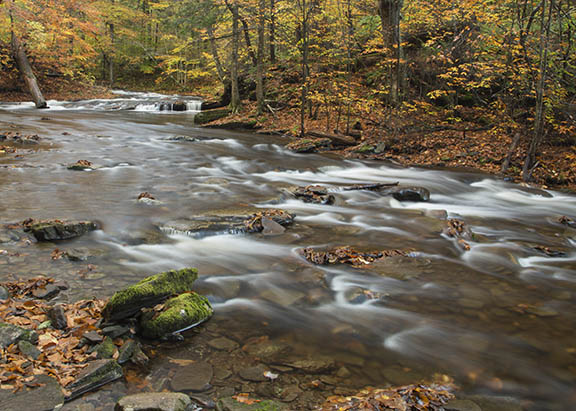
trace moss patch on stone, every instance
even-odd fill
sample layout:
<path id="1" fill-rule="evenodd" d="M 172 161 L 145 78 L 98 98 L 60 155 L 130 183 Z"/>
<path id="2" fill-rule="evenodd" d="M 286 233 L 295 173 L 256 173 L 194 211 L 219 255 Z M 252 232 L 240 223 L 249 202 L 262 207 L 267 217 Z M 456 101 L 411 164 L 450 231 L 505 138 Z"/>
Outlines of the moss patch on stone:
<path id="1" fill-rule="evenodd" d="M 207 298 L 196 293 L 185 293 L 167 301 L 160 312 L 152 311 L 143 314 L 140 324 L 142 335 L 147 338 L 152 339 L 160 338 L 165 336 L 198 324 L 208 319 L 212 315 L 213 310 Z"/>
<path id="2" fill-rule="evenodd" d="M 103 316 L 108 320 L 116 321 L 131 317 L 139 312 L 141 308 L 152 306 L 160 302 L 169 296 L 191 291 L 194 283 L 198 276 L 197 269 L 187 268 L 180 270 L 174 270 L 157 274 L 146 278 L 134 285 L 115 293 L 106 306 L 103 311 Z"/>

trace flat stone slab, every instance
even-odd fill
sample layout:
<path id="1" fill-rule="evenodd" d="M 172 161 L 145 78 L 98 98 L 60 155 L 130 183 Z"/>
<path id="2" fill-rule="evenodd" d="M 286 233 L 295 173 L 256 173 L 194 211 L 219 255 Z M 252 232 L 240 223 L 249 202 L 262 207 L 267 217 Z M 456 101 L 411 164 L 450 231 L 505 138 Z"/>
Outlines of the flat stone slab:
<path id="1" fill-rule="evenodd" d="M 205 391 L 210 388 L 210 383 L 213 376 L 213 369 L 212 365 L 206 362 L 200 361 L 199 362 L 179 368 L 171 379 L 171 387 L 174 391 L 183 392 L 200 392 Z"/>
<path id="2" fill-rule="evenodd" d="M 52 410 L 64 403 L 64 396 L 60 386 L 56 380 L 46 375 L 40 375 L 35 378 L 34 383 L 42 384 L 41 386 L 28 391 L 13 393 L 12 390 L 0 390 L 0 409 L 5 410 L 14 410 L 41 411 Z"/>
<path id="3" fill-rule="evenodd" d="M 160 392 L 156 393 L 144 393 L 131 395 L 121 398 L 117 403 L 114 409 L 116 411 L 186 411 L 191 404 L 191 400 L 186 394 L 166 392 Z"/>
<path id="4" fill-rule="evenodd" d="M 71 393 L 67 400 L 73 399 L 85 393 L 96 389 L 106 384 L 116 380 L 123 376 L 123 372 L 122 368 L 115 360 L 107 359 L 102 359 L 100 360 L 92 361 L 84 371 L 79 375 L 77 380 L 66 388 L 71 391 Z"/>

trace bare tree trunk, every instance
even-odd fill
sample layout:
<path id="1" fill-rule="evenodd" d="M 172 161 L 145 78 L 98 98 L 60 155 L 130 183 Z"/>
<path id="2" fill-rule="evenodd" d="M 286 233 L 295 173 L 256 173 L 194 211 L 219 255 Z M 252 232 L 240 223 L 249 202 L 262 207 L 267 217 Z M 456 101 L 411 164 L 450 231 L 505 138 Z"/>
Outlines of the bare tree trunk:
<path id="1" fill-rule="evenodd" d="M 276 64 L 276 44 L 275 33 L 276 29 L 275 14 L 275 0 L 270 0 L 270 12 L 269 35 L 269 44 L 270 64 Z"/>
<path id="2" fill-rule="evenodd" d="M 264 99 L 264 47 L 265 15 L 264 16 L 266 4 L 264 0 L 259 0 L 258 7 L 258 37 L 257 60 L 257 80 L 256 91 L 258 110 L 257 108 L 258 115 L 263 113 L 265 104 Z"/>
<path id="3" fill-rule="evenodd" d="M 25 51 L 14 29 L 14 21 L 12 12 L 13 0 L 11 6 L 10 4 L 9 12 L 11 28 L 11 50 L 18 69 L 22 76 L 37 108 L 39 109 L 48 107 L 37 81 L 37 79 L 31 66 Z"/>
<path id="4" fill-rule="evenodd" d="M 536 99 L 534 133 L 529 145 L 523 168 L 522 179 L 526 182 L 531 180 L 533 170 L 537 166 L 536 155 L 543 138 L 544 130 L 544 96 L 546 89 L 546 83 L 551 20 L 554 7 L 554 0 L 550 0 L 548 14 L 546 19 L 546 0 L 542 0 L 542 4 L 539 55 L 540 59 L 539 70 L 539 79 L 536 91 L 537 98 Z"/>
<path id="5" fill-rule="evenodd" d="M 302 37 L 301 41 L 302 47 L 302 58 L 301 63 L 302 77 L 301 98 L 300 121 L 300 137 L 304 137 L 305 133 L 305 113 L 307 105 L 308 95 L 307 97 L 308 91 L 309 61 L 309 33 L 308 22 L 309 14 L 307 0 L 301 0 L 300 3 L 302 15 L 301 16 L 301 33 Z"/>
<path id="6" fill-rule="evenodd" d="M 220 81 L 224 84 L 226 83 L 226 74 L 223 68 L 219 55 L 214 36 L 213 27 L 209 24 L 207 27 L 207 33 L 209 37 L 210 47 L 211 47 L 211 51 Z"/>
<path id="7" fill-rule="evenodd" d="M 402 54 L 400 26 L 401 12 L 403 5 L 403 0 L 378 0 L 378 11 L 381 21 L 384 47 L 388 49 L 389 53 L 396 61 L 392 68 L 391 66 L 389 83 L 390 89 L 390 101 L 393 105 L 397 105 L 401 100 L 403 79 L 401 63 Z"/>
<path id="8" fill-rule="evenodd" d="M 347 77 L 347 113 L 346 130 L 346 134 L 350 134 L 350 124 L 351 102 L 351 89 L 352 67 L 352 53 L 351 49 L 352 45 L 351 42 L 353 31 L 351 0 L 347 0 L 347 9 L 346 13 L 347 25 Z"/>
<path id="9" fill-rule="evenodd" d="M 111 52 L 109 58 L 109 84 L 111 88 L 114 84 L 115 80 L 114 59 L 115 32 L 115 27 L 114 23 L 109 22 L 109 30 L 111 46 Z M 115 2 L 115 0 L 111 0 L 112 5 L 114 6 Z"/>
<path id="10" fill-rule="evenodd" d="M 232 113 L 237 113 L 240 109 L 241 102 L 239 92 L 238 69 L 239 39 L 239 29 L 238 25 L 239 21 L 239 16 L 237 0 L 233 0 L 232 4 L 230 4 L 229 0 L 225 0 L 226 4 L 232 15 L 232 32 L 232 41 L 233 45 L 232 49 L 231 76 L 231 96 L 230 109 Z"/>

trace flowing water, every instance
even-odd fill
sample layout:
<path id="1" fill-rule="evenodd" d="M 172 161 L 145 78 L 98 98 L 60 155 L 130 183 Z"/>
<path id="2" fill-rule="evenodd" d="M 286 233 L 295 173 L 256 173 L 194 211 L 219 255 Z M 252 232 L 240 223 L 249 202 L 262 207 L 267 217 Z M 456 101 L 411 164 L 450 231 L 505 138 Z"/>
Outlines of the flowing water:
<path id="1" fill-rule="evenodd" d="M 117 289 L 150 274 L 169 269 L 193 266 L 199 269 L 198 289 L 212 300 L 217 315 L 211 320 L 241 345 L 250 338 L 261 336 L 289 343 L 294 356 L 330 356 L 350 371 L 349 387 L 409 383 L 438 372 L 453 376 L 465 392 L 512 396 L 529 401 L 531 409 L 574 409 L 576 405 L 576 304 L 576 231 L 556 222 L 561 215 L 576 217 L 575 195 L 530 189 L 477 173 L 399 167 L 390 163 L 342 160 L 326 155 L 301 155 L 285 151 L 283 138 L 247 133 L 195 128 L 191 122 L 200 100 L 188 99 L 188 112 L 158 111 L 160 95 L 124 93 L 120 99 L 49 103 L 52 109 L 39 111 L 26 104 L 0 104 L 0 130 L 42 135 L 44 143 L 20 150 L 21 156 L 0 155 L 0 224 L 20 221 L 30 217 L 100 220 L 103 230 L 65 244 L 31 244 L 23 250 L 10 243 L 0 244 L 6 251 L 19 251 L 21 255 L 0 254 L 0 280 L 44 274 L 67 280 L 71 286 L 69 298 L 111 295 Z M 164 238 L 151 228 L 175 219 L 192 217 L 215 209 L 250 207 L 278 207 L 296 213 L 296 223 L 281 236 L 243 235 L 187 236 L 177 232 Z M 296 252 L 300 247 L 348 245 L 370 249 L 412 249 L 412 257 L 394 259 L 372 268 L 361 269 L 344 266 L 312 266 Z M 346 184 L 396 182 L 428 188 L 432 194 L 428 203 L 401 202 L 374 192 L 338 190 Z M 282 189 L 314 183 L 330 187 L 338 198 L 334 205 L 307 204 L 294 200 L 278 200 Z M 441 210 L 466 222 L 475 234 L 470 251 L 463 252 L 453 240 L 441 234 L 445 222 L 430 210 Z M 98 252 L 90 264 L 50 260 L 51 250 L 84 246 Z M 68 171 L 66 165 L 81 159 L 88 160 L 102 168 L 84 172 Z M 148 191 L 164 203 L 159 206 L 145 206 L 134 201 L 139 193 Z M 533 248 L 538 245 L 565 252 L 553 258 Z M 196 142 L 166 140 L 177 135 L 199 138 Z M 182 357 L 194 343 L 193 339 L 179 345 Z M 162 370 L 170 367 L 162 356 L 154 363 Z M 130 391 L 129 382 L 111 390 Z"/>

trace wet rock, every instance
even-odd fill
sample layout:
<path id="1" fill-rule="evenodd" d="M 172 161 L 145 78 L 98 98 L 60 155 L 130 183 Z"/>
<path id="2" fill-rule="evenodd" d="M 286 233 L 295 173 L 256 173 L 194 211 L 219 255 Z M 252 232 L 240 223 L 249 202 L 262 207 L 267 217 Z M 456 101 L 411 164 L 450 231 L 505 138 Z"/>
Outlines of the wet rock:
<path id="1" fill-rule="evenodd" d="M 48 313 L 48 317 L 50 320 L 53 328 L 63 330 L 68 328 L 68 321 L 64 307 L 62 304 L 57 304 L 49 309 Z"/>
<path id="2" fill-rule="evenodd" d="M 14 393 L 12 390 L 0 390 L 0 409 L 5 410 L 46 411 L 56 409 L 64 403 L 64 396 L 60 386 L 56 380 L 46 375 L 38 375 L 31 383 L 41 385 L 31 390 Z"/>
<path id="3" fill-rule="evenodd" d="M 149 359 L 147 355 L 142 350 L 140 345 L 138 344 L 135 348 L 134 352 L 130 359 L 132 363 L 141 367 L 145 367 L 148 365 Z"/>
<path id="4" fill-rule="evenodd" d="M 262 221 L 263 218 L 268 218 L 274 222 L 282 226 L 291 225 L 295 216 L 283 210 L 269 209 L 268 210 L 237 210 L 237 214 L 208 215 L 187 219 L 182 219 L 170 222 L 159 228 L 167 234 L 182 234 L 197 238 L 201 238 L 212 235 L 231 234 L 254 233 L 262 232 L 264 228 Z M 250 211 L 255 211 L 251 215 Z"/>
<path id="5" fill-rule="evenodd" d="M 85 393 L 96 389 L 106 384 L 121 378 L 123 375 L 122 367 L 114 360 L 108 359 L 103 359 L 99 360 L 93 361 L 81 372 L 76 381 L 66 388 L 71 392 L 67 400 L 73 399 Z"/>
<path id="6" fill-rule="evenodd" d="M 257 365 L 259 366 L 250 367 L 242 369 L 239 372 L 240 377 L 248 381 L 257 382 L 261 382 L 268 381 L 268 378 L 263 374 L 269 370 L 263 365 Z"/>
<path id="7" fill-rule="evenodd" d="M 197 137 L 188 136 L 182 135 L 178 135 L 176 136 L 168 137 L 161 140 L 167 141 L 184 142 L 197 142 L 201 141 L 201 139 Z"/>
<path id="8" fill-rule="evenodd" d="M 340 367 L 336 373 L 337 377 L 344 378 L 350 377 L 351 373 L 348 368 L 344 367 Z"/>
<path id="9" fill-rule="evenodd" d="M 199 113 L 194 116 L 194 124 L 201 125 L 226 117 L 231 113 L 228 109 L 214 109 L 210 110 L 203 111 Z"/>
<path id="10" fill-rule="evenodd" d="M 345 298 L 349 303 L 354 304 L 361 304 L 373 300 L 380 300 L 384 298 L 383 294 L 359 287 L 354 288 L 346 291 L 345 294 Z"/>
<path id="11" fill-rule="evenodd" d="M 1 230 L 0 233 L 0 244 L 4 243 L 8 243 L 16 241 L 18 241 L 20 238 L 15 232 L 6 230 Z"/>
<path id="12" fill-rule="evenodd" d="M 75 163 L 68 165 L 67 168 L 69 170 L 78 171 L 95 170 L 99 168 L 89 161 L 85 160 L 80 160 Z"/>
<path id="13" fill-rule="evenodd" d="M 197 394 L 195 395 L 190 395 L 190 399 L 195 403 L 204 409 L 212 409 L 216 408 L 216 404 L 211 398 L 206 395 L 201 395 Z"/>
<path id="14" fill-rule="evenodd" d="M 97 223 L 89 221 L 69 221 L 54 220 L 50 221 L 47 221 L 32 223 L 24 229 L 30 233 L 35 237 L 37 241 L 49 241 L 66 240 L 79 237 L 91 231 L 99 229 L 99 225 Z"/>
<path id="15" fill-rule="evenodd" d="M 463 399 L 471 401 L 477 405 L 483 411 L 523 411 L 524 409 L 521 403 L 518 399 L 512 397 L 502 396 L 490 396 L 475 395 L 471 396 L 466 396 L 461 398 Z"/>
<path id="16" fill-rule="evenodd" d="M 38 299 L 50 299 L 54 297 L 60 293 L 61 289 L 53 284 L 48 284 L 44 287 L 40 287 L 33 290 L 32 293 L 33 296 Z"/>
<path id="17" fill-rule="evenodd" d="M 117 403 L 114 409 L 116 411 L 186 411 L 191 404 L 191 400 L 187 395 L 180 393 L 174 393 L 160 392 L 158 393 L 145 393 L 135 394 L 123 397 Z"/>
<path id="18" fill-rule="evenodd" d="M 219 400 L 216 409 L 219 411 L 287 411 L 291 409 L 284 404 L 280 402 L 269 400 L 257 400 L 252 403 L 241 402 L 237 401 L 234 397 L 227 397 Z"/>
<path id="19" fill-rule="evenodd" d="M 312 203 L 316 204 L 329 205 L 334 204 L 335 198 L 333 195 L 329 194 L 327 188 L 322 186 L 314 185 L 309 185 L 304 187 L 299 187 L 289 192 L 291 196 L 306 203 Z"/>
<path id="20" fill-rule="evenodd" d="M 200 392 L 205 391 L 210 388 L 210 383 L 213 376 L 213 368 L 211 364 L 203 361 L 200 361 L 193 364 L 183 367 L 178 368 L 171 380 L 170 384 L 172 389 L 179 392 Z"/>
<path id="21" fill-rule="evenodd" d="M 312 358 L 310 359 L 304 359 L 286 362 L 283 362 L 284 365 L 287 365 L 301 371 L 314 374 L 318 374 L 333 371 L 336 367 L 335 361 L 331 358 Z"/>
<path id="22" fill-rule="evenodd" d="M 263 227 L 262 234 L 266 236 L 274 236 L 283 234 L 286 230 L 283 226 L 275 222 L 275 221 L 268 217 L 263 217 L 262 220 L 262 225 Z"/>
<path id="23" fill-rule="evenodd" d="M 196 269 L 188 269 L 174 270 L 158 274 L 146 278 L 134 285 L 115 293 L 103 310 L 103 315 L 107 320 L 116 321 L 131 317 L 138 313 L 142 308 L 155 305 L 171 295 L 179 294 L 185 292 L 191 291 L 198 274 Z"/>
<path id="24" fill-rule="evenodd" d="M 156 199 L 153 195 L 148 192 L 143 192 L 138 195 L 137 199 L 137 203 L 142 204 L 149 206 L 158 206 L 163 204 L 163 202 Z"/>
<path id="25" fill-rule="evenodd" d="M 138 344 L 133 340 L 129 340 L 125 342 L 124 342 L 119 351 L 119 355 L 117 360 L 119 364 L 123 364 L 129 361 L 133 356 L 136 351 Z"/>
<path id="26" fill-rule="evenodd" d="M 219 337 L 221 338 L 216 338 L 208 341 L 207 344 L 211 347 L 218 350 L 225 351 L 231 351 L 236 349 L 240 346 L 236 342 L 225 337 Z"/>
<path id="27" fill-rule="evenodd" d="M 205 297 L 195 293 L 184 293 L 177 297 L 168 300 L 164 305 L 160 311 L 151 310 L 143 313 L 140 323 L 140 331 L 144 337 L 151 339 L 161 338 L 197 325 L 205 321 L 211 317 L 213 310 L 209 302 Z"/>
<path id="28" fill-rule="evenodd" d="M 405 187 L 399 186 L 397 187 L 392 187 L 379 191 L 384 195 L 388 195 L 394 198 L 399 201 L 426 202 L 430 200 L 430 192 L 426 188 L 420 187 Z"/>
<path id="29" fill-rule="evenodd" d="M 126 334 L 130 332 L 130 327 L 121 325 L 111 325 L 113 326 L 109 326 L 102 328 L 102 334 L 109 337 L 113 339 L 115 339 Z"/>
<path id="30" fill-rule="evenodd" d="M 23 340 L 18 342 L 18 347 L 20 352 L 26 356 L 27 356 L 35 360 L 37 360 L 41 353 L 41 351 L 33 344 L 27 341 Z"/>
<path id="31" fill-rule="evenodd" d="M 83 336 L 88 342 L 93 343 L 99 343 L 103 341 L 104 337 L 95 331 L 84 332 Z"/>
<path id="32" fill-rule="evenodd" d="M 10 294 L 7 289 L 1 286 L 0 287 L 0 301 L 2 301 L 6 300 L 10 298 Z"/>
<path id="33" fill-rule="evenodd" d="M 469 400 L 453 399 L 444 405 L 444 409 L 447 411 L 483 411 L 475 402 Z"/>
<path id="34" fill-rule="evenodd" d="M 285 146 L 286 149 L 297 153 L 310 153 L 318 151 L 322 151 L 331 149 L 332 144 L 332 140 L 328 138 L 306 138 L 293 141 Z"/>
<path id="35" fill-rule="evenodd" d="M 106 337 L 102 343 L 96 347 L 97 357 L 100 359 L 109 359 L 113 357 L 115 355 L 116 351 L 116 347 L 111 338 L 110 337 Z"/>
<path id="36" fill-rule="evenodd" d="M 299 398 L 303 391 L 300 389 L 298 385 L 290 385 L 286 387 L 281 389 L 281 393 L 280 391 L 277 396 L 282 402 L 291 402 Z"/>
<path id="37" fill-rule="evenodd" d="M 448 214 L 446 210 L 425 210 L 424 213 L 426 216 L 436 218 L 443 220 L 447 219 Z"/>
<path id="38" fill-rule="evenodd" d="M 28 330 L 24 328 L 14 325 L 6 323 L 0 322 L 0 348 L 6 348 L 12 344 L 16 343 L 20 341 L 26 341 L 32 344 L 36 344 L 38 340 L 38 336 L 36 332 L 32 330 Z"/>

